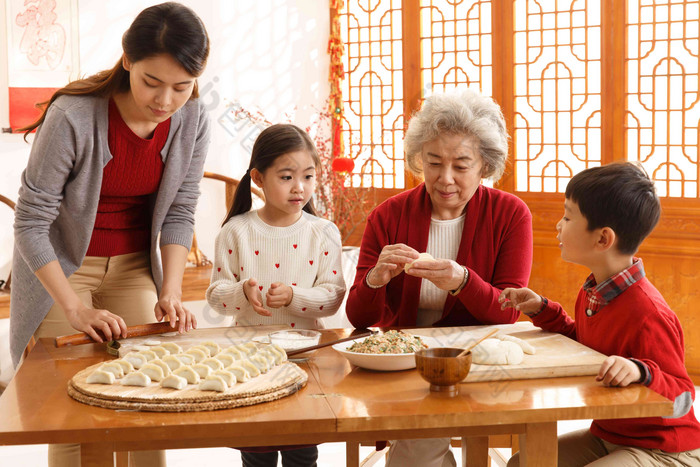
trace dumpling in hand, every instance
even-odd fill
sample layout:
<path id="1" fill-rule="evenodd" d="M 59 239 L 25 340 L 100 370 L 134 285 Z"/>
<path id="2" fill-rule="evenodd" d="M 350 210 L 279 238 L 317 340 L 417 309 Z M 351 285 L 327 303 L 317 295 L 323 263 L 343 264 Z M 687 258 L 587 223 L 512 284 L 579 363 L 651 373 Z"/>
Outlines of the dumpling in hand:
<path id="1" fill-rule="evenodd" d="M 226 391 L 227 387 L 226 383 L 221 376 L 210 375 L 200 383 L 198 389 L 203 391 L 210 390 L 221 392 Z"/>
<path id="2" fill-rule="evenodd" d="M 159 382 L 165 377 L 163 369 L 159 365 L 151 363 L 147 363 L 139 370 L 145 374 L 153 381 Z"/>
<path id="3" fill-rule="evenodd" d="M 143 387 L 147 386 L 152 382 L 149 376 L 139 371 L 137 371 L 127 375 L 121 379 L 121 384 L 127 386 L 139 386 Z"/>
<path id="4" fill-rule="evenodd" d="M 161 382 L 161 387 L 167 388 L 171 388 L 180 390 L 185 388 L 188 384 L 186 379 L 180 376 L 172 374 L 163 379 Z"/>
<path id="5" fill-rule="evenodd" d="M 186 379 L 189 384 L 197 384 L 200 380 L 200 376 L 192 367 L 188 366 L 184 366 L 173 371 L 173 374 L 180 376 Z"/>
<path id="6" fill-rule="evenodd" d="M 115 380 L 115 375 L 111 372 L 99 370 L 95 370 L 88 376 L 86 382 L 90 384 L 113 384 Z"/>
<path id="7" fill-rule="evenodd" d="M 435 260 L 433 256 L 426 252 L 422 253 L 420 253 L 418 258 L 410 263 L 406 263 L 404 266 L 404 271 L 407 273 L 412 266 L 414 262 L 419 261 L 433 261 Z"/>

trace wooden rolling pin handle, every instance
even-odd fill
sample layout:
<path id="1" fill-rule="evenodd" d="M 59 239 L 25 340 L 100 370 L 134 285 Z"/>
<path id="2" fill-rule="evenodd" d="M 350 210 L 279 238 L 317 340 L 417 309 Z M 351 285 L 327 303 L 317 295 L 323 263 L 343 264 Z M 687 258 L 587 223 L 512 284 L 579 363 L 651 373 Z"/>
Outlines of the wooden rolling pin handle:
<path id="1" fill-rule="evenodd" d="M 137 337 L 176 331 L 177 328 L 172 328 L 169 321 L 145 324 L 127 327 L 127 337 Z M 80 333 L 76 334 L 56 337 L 55 342 L 56 347 L 63 347 L 67 346 L 87 344 L 96 342 L 87 333 Z"/>

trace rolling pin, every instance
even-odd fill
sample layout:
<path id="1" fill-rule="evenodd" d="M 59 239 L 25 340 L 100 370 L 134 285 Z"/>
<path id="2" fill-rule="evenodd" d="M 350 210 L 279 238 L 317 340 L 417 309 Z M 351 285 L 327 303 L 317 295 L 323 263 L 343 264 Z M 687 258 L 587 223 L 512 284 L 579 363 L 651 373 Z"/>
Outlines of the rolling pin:
<path id="1" fill-rule="evenodd" d="M 127 327 L 127 337 L 135 337 L 166 333 L 170 332 L 174 332 L 178 329 L 171 327 L 170 320 L 158 323 L 152 323 Z M 56 347 L 62 347 L 74 345 L 78 345 L 96 343 L 87 333 L 79 333 L 77 334 L 61 336 L 55 338 L 55 343 Z M 108 342 L 106 338 L 104 342 Z M 97 332 L 101 334 L 98 330 Z"/>

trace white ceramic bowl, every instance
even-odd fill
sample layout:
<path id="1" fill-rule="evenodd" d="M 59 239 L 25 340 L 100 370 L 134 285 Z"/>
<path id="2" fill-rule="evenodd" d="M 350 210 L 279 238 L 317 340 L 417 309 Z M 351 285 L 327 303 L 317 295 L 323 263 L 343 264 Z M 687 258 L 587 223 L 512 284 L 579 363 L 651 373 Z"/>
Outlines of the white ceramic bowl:
<path id="1" fill-rule="evenodd" d="M 331 347 L 345 357 L 350 363 L 362 368 L 380 371 L 397 371 L 411 369 L 416 367 L 415 353 L 391 354 L 372 354 L 353 352 L 347 350 L 353 343 L 362 341 L 366 338 L 360 338 L 355 340 L 338 343 Z M 436 346 L 431 338 L 420 336 L 424 343 L 430 347 Z"/>
<path id="2" fill-rule="evenodd" d="M 270 343 L 278 345 L 288 352 L 316 345 L 319 343 L 321 335 L 321 331 L 302 329 L 290 329 L 273 332 L 269 334 Z M 305 358 L 316 352 L 313 349 L 312 351 L 306 352 L 292 356 L 291 358 Z"/>

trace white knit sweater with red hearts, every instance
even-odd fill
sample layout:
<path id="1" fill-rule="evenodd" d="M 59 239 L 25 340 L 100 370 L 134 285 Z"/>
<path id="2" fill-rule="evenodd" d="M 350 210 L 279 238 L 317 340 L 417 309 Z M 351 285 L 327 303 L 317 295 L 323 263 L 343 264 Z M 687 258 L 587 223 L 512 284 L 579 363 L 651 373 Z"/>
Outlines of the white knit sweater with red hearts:
<path id="1" fill-rule="evenodd" d="M 346 290 L 341 267 L 341 238 L 338 228 L 331 222 L 304 212 L 298 221 L 287 227 L 274 227 L 263 222 L 255 210 L 231 218 L 224 226 L 215 241 L 215 259 L 210 286 L 206 293 L 208 304 L 220 314 L 233 315 L 235 326 L 285 324 L 298 328 L 314 329 L 323 326 L 319 318 L 333 315 L 341 305 Z M 243 282 L 252 277 L 257 279 L 265 305 L 265 296 L 271 283 L 278 282 L 291 286 L 293 290 L 293 297 L 289 306 L 275 309 L 265 306 L 273 315 L 269 317 L 262 316 L 254 312 L 243 291 Z"/>

